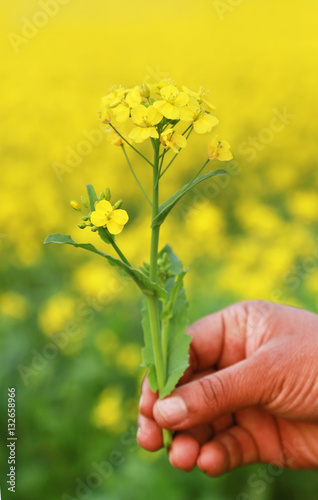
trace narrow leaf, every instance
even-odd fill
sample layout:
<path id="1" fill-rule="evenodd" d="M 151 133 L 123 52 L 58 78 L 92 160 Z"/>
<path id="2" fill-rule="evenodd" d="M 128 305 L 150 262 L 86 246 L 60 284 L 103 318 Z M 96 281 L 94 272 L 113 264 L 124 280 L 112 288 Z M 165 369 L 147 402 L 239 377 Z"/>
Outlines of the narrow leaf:
<path id="1" fill-rule="evenodd" d="M 196 185 L 214 176 L 219 175 L 226 175 L 227 171 L 222 169 L 218 169 L 205 174 L 198 177 L 184 186 L 180 189 L 163 203 L 160 206 L 158 215 L 153 219 L 151 228 L 161 225 L 169 213 L 182 197 Z"/>
<path id="2" fill-rule="evenodd" d="M 132 278 L 143 293 L 152 295 L 156 293 L 160 297 L 164 298 L 166 295 L 166 291 L 158 285 L 152 282 L 149 278 L 139 271 L 137 269 L 133 268 L 116 258 L 98 250 L 92 244 L 88 243 L 77 243 L 72 239 L 70 235 L 64 235 L 56 233 L 50 235 L 45 239 L 44 244 L 50 243 L 63 244 L 67 244 L 90 251 L 90 252 L 95 253 L 107 259 L 110 264 L 119 268 L 124 271 Z"/>
<path id="3" fill-rule="evenodd" d="M 95 204 L 98 200 L 98 198 L 94 188 L 93 185 L 89 184 L 87 184 L 86 187 L 90 205 L 90 210 L 93 211 L 95 210 Z"/>
<path id="4" fill-rule="evenodd" d="M 182 264 L 179 258 L 173 252 L 170 246 L 166 245 L 159 254 L 167 253 L 170 264 L 170 270 L 177 276 L 168 279 L 165 286 L 167 293 L 167 298 L 163 302 L 161 315 L 162 323 L 162 330 L 166 336 L 163 340 L 163 353 L 165 357 L 166 373 L 166 383 L 163 389 L 160 393 L 161 397 L 165 397 L 170 394 L 189 365 L 189 346 L 192 338 L 186 334 L 186 328 L 188 324 L 188 303 L 183 285 L 183 279 L 187 271 L 182 269 Z"/>
<path id="5" fill-rule="evenodd" d="M 171 393 L 189 365 L 189 348 L 191 340 L 191 336 L 186 334 L 186 328 L 188 324 L 188 301 L 187 301 L 184 288 L 181 288 L 176 299 L 174 304 L 172 316 L 169 322 L 168 333 L 169 333 L 168 340 L 166 379 L 166 383 L 162 392 L 161 393 L 161 397 L 165 397 Z"/>

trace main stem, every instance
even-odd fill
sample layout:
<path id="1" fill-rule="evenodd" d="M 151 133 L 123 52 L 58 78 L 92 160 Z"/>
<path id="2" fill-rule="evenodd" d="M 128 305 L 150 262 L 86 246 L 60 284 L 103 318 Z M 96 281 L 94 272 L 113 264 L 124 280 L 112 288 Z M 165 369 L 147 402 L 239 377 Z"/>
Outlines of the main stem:
<path id="1" fill-rule="evenodd" d="M 148 310 L 151 330 L 154 358 L 158 387 L 160 396 L 165 384 L 166 375 L 161 343 L 160 320 L 158 306 L 158 298 L 155 294 L 147 297 Z M 159 185 L 158 181 L 159 165 L 159 152 L 160 144 L 159 139 L 153 142 L 154 150 L 153 177 L 153 189 L 152 212 L 152 220 L 158 215 L 159 207 Z M 150 279 L 156 284 L 158 280 L 158 268 L 157 270 L 158 252 L 159 236 L 160 226 L 157 226 L 152 229 L 150 256 Z M 163 442 L 165 447 L 168 448 L 171 444 L 171 434 L 169 430 L 163 429 Z"/>

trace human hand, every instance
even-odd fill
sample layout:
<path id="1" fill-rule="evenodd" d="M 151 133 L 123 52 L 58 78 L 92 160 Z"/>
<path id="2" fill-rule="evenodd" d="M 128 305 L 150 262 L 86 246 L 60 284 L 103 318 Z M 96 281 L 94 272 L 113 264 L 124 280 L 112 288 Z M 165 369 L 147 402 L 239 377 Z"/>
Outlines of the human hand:
<path id="1" fill-rule="evenodd" d="M 307 468 L 318 469 L 318 316 L 305 310 L 261 301 L 251 301 L 235 304 L 221 311 L 201 319 L 188 328 L 188 332 L 192 337 L 190 352 L 190 365 L 178 386 L 169 397 L 161 400 L 150 389 L 146 378 L 143 383 L 137 439 L 140 446 L 150 451 L 158 450 L 162 446 L 161 427 L 176 431 L 169 453 L 171 465 L 188 472 L 197 466 L 208 475 L 217 476 L 242 465 L 258 462 L 269 463 L 293 469 Z"/>

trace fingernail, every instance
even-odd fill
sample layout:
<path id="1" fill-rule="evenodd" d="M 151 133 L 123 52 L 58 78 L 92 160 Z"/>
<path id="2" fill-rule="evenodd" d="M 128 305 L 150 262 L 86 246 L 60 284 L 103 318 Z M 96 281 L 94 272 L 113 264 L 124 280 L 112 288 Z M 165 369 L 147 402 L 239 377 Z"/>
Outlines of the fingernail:
<path id="1" fill-rule="evenodd" d="M 142 408 L 143 400 L 144 398 L 142 394 L 139 401 L 139 408 Z"/>
<path id="2" fill-rule="evenodd" d="M 175 424 L 183 420 L 187 417 L 188 411 L 185 403 L 183 399 L 179 397 L 172 397 L 164 400 L 158 400 L 155 406 L 158 411 L 165 420 L 171 424 Z"/>

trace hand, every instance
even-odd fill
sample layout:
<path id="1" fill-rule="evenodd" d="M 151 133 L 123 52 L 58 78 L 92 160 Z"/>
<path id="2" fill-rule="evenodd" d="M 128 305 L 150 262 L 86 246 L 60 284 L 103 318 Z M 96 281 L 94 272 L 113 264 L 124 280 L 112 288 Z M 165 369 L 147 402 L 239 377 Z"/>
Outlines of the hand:
<path id="1" fill-rule="evenodd" d="M 158 400 L 158 395 L 151 392 L 146 378 L 143 383 L 137 438 L 139 445 L 150 451 L 158 450 L 162 446 L 161 427 L 176 431 L 169 453 L 169 458 L 172 465 L 185 471 L 191 471 L 196 465 L 209 476 L 217 476 L 242 465 L 260 462 L 273 464 L 293 469 L 318 468 L 318 316 L 305 310 L 261 301 L 251 301 L 236 304 L 198 321 L 188 329 L 188 333 L 193 337 L 190 350 L 190 366 L 172 394 L 163 400 Z"/>

